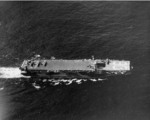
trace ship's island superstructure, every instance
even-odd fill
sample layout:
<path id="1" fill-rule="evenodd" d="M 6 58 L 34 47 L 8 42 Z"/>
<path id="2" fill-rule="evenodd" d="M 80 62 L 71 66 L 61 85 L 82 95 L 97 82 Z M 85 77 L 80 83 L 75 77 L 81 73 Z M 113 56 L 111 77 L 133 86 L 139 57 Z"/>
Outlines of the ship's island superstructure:
<path id="1" fill-rule="evenodd" d="M 124 60 L 119 60 L 101 59 L 93 59 L 95 58 L 89 59 L 81 59 L 73 60 L 55 59 L 54 57 L 50 59 L 43 59 L 39 56 L 35 57 L 30 60 L 24 60 L 20 68 L 22 74 L 25 75 L 33 77 L 48 78 L 89 78 L 90 77 L 94 78 L 99 77 L 102 75 L 111 73 L 118 74 L 125 74 L 129 72 L 130 72 L 131 68 L 130 61 Z"/>

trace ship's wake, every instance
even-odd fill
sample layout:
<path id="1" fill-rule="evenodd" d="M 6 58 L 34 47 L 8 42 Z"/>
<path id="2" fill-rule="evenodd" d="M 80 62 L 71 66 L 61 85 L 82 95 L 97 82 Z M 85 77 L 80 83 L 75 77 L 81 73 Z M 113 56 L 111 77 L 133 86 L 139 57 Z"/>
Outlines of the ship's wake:
<path id="1" fill-rule="evenodd" d="M 5 79 L 15 79 L 14 82 L 15 85 L 18 84 L 22 83 L 24 81 L 28 82 L 33 87 L 36 89 L 38 89 L 45 88 L 45 87 L 50 85 L 51 86 L 66 85 L 70 85 L 74 83 L 76 84 L 80 84 L 85 82 L 90 81 L 94 82 L 106 80 L 106 78 L 88 79 L 81 79 L 77 78 L 69 79 L 44 79 L 36 78 L 32 78 L 29 76 L 23 76 L 21 73 L 21 72 L 18 67 L 1 67 L 0 70 L 0 78 Z M 0 89 L 0 91 L 4 89 L 4 86 L 1 86 Z"/>
<path id="2" fill-rule="evenodd" d="M 5 79 L 10 78 L 26 78 L 26 76 L 23 76 L 21 73 L 21 72 L 18 67 L 1 67 L 0 70 L 0 78 L 7 78 Z"/>
<path id="3" fill-rule="evenodd" d="M 35 80 L 33 79 L 30 81 L 32 85 L 35 89 L 38 89 L 45 88 L 45 87 L 50 85 L 51 86 L 66 85 L 77 84 L 81 84 L 88 81 L 89 83 L 89 81 L 93 82 L 104 81 L 102 80 L 107 80 L 107 78 L 103 79 L 99 78 L 95 79 L 81 79 L 75 78 L 73 79 L 37 79 Z"/>
<path id="4" fill-rule="evenodd" d="M 50 86 L 65 85 L 70 85 L 74 83 L 77 84 L 79 84 L 89 81 L 95 82 L 107 80 L 107 77 L 106 76 L 102 78 L 103 77 L 98 78 L 94 78 L 82 79 L 84 78 L 80 79 L 79 78 L 67 79 L 62 79 L 64 78 L 56 79 L 45 79 L 35 78 L 31 78 L 31 76 L 23 76 L 21 73 L 20 69 L 17 67 L 1 67 L 0 70 L 0 78 L 7 79 L 16 79 L 15 81 L 15 84 L 19 84 L 22 80 L 22 82 L 25 81 L 29 83 L 36 89 L 40 89 L 50 85 Z M 0 88 L 0 91 L 4 89 L 2 88 L 4 87 Z M 18 81 L 17 83 L 16 80 Z"/>

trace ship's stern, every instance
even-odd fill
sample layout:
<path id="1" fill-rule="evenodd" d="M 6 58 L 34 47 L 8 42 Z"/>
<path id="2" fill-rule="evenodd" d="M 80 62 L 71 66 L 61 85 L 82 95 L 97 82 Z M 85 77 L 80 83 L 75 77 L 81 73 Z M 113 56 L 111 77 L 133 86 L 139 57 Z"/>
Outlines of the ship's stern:
<path id="1" fill-rule="evenodd" d="M 24 60 L 19 69 L 21 70 L 21 74 L 24 75 L 28 75 L 27 67 L 28 63 L 28 60 Z"/>

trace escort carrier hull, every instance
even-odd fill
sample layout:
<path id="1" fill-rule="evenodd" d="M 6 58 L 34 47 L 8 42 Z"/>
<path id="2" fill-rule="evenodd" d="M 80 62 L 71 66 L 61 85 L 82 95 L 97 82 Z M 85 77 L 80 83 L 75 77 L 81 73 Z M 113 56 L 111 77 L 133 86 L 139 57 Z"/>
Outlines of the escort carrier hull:
<path id="1" fill-rule="evenodd" d="M 28 60 L 24 60 L 20 68 L 22 74 L 26 76 L 36 77 L 43 78 L 69 78 L 67 79 L 74 78 L 97 78 L 101 77 L 105 75 L 120 74 L 128 74 L 130 71 L 131 70 L 130 61 L 121 60 L 123 61 L 116 60 L 112 60 L 106 59 L 105 60 L 101 59 L 85 59 L 71 60 L 53 59 L 46 59 L 36 58 L 34 59 Z"/>

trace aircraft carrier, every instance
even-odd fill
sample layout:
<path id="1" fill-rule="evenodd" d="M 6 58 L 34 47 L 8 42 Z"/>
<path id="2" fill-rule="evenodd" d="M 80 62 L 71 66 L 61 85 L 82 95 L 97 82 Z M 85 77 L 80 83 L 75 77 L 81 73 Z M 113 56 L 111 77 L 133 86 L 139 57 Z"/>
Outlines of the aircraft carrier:
<path id="1" fill-rule="evenodd" d="M 43 78 L 97 78 L 104 75 L 115 74 L 126 74 L 130 72 L 132 68 L 130 64 L 130 61 L 124 60 L 119 60 L 101 59 L 94 59 L 94 57 L 93 57 L 90 59 L 78 59 L 74 60 L 60 59 L 56 59 L 53 57 L 50 59 L 46 59 L 39 57 L 41 56 L 37 56 L 29 60 L 24 60 L 20 68 L 22 74 L 27 76 Z"/>

